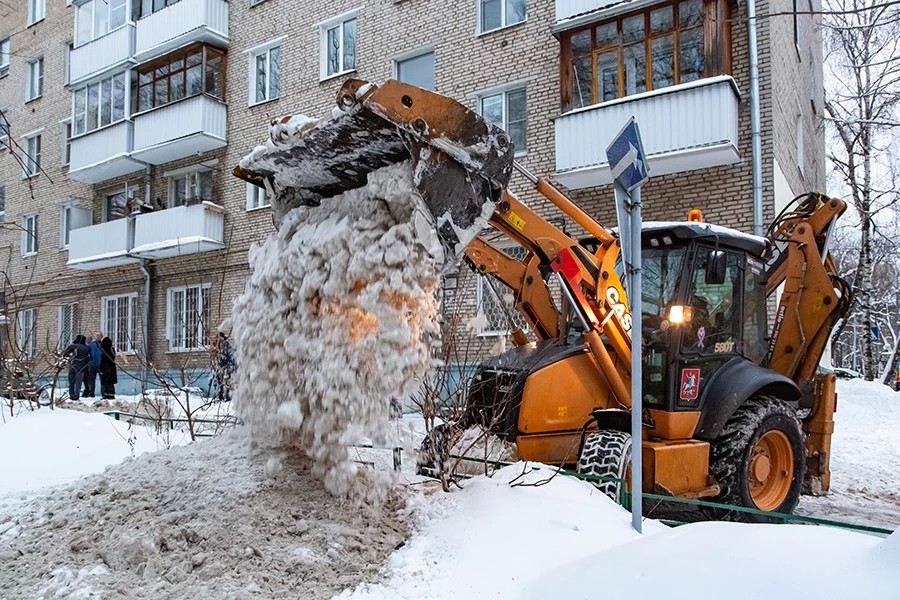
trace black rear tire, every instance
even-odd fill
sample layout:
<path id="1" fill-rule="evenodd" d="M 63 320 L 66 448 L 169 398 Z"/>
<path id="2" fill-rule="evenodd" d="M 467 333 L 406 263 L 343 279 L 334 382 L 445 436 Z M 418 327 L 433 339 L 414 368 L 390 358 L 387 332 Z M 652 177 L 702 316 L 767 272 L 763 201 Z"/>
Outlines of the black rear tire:
<path id="1" fill-rule="evenodd" d="M 728 422 L 719 438 L 712 442 L 710 472 L 721 488 L 720 494 L 711 500 L 715 502 L 781 513 L 790 513 L 796 508 L 801 495 L 806 463 L 805 437 L 795 410 L 785 402 L 768 395 L 759 395 L 750 398 L 739 408 Z M 754 467 L 754 454 L 764 436 L 780 439 L 786 438 L 785 449 L 789 448 L 792 456 L 785 455 L 785 461 L 793 467 L 789 484 L 764 506 L 759 506 L 752 495 L 751 486 L 759 486 L 758 480 L 754 480 L 751 471 Z M 780 522 L 779 518 L 720 509 L 703 508 L 703 512 L 709 517 L 716 519 L 753 522 Z M 766 467 L 770 464 L 767 458 Z"/>
<path id="2" fill-rule="evenodd" d="M 632 446 L 632 439 L 630 434 L 621 431 L 611 430 L 601 430 L 588 435 L 585 441 L 577 467 L 579 473 L 601 477 L 612 477 L 622 481 L 609 481 L 589 480 L 593 485 L 616 502 L 621 502 L 621 495 L 625 490 L 622 482 L 626 479 L 630 466 Z"/>

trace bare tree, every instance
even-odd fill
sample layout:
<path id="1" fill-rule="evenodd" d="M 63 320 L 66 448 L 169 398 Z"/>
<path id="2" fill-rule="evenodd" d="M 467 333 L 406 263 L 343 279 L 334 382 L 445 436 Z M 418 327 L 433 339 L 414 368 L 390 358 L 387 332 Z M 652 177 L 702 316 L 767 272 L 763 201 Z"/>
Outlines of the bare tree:
<path id="1" fill-rule="evenodd" d="M 862 329 L 863 368 L 867 381 L 875 379 L 876 361 L 873 328 L 875 317 L 872 292 L 875 261 L 875 245 L 880 213 L 895 205 L 900 198 L 895 183 L 900 170 L 888 148 L 895 138 L 900 122 L 897 117 L 897 107 L 900 102 L 900 5 L 873 0 L 828 0 L 823 22 L 826 53 L 826 121 L 835 140 L 828 153 L 838 185 L 844 189 L 859 217 L 860 242 L 858 260 L 850 278 L 855 294 L 851 311 L 858 311 Z M 848 321 L 843 323 L 836 334 L 842 332 Z"/>

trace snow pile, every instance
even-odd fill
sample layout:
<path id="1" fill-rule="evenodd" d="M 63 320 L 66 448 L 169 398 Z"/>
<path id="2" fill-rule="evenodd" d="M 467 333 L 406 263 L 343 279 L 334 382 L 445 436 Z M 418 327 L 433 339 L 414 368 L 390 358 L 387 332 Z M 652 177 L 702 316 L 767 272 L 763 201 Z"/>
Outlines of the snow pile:
<path id="1" fill-rule="evenodd" d="M 802 497 L 797 513 L 845 521 L 893 528 L 900 527 L 900 434 L 900 394 L 881 384 L 857 380 L 838 381 L 838 410 L 835 416 L 835 427 L 832 439 L 831 465 L 832 477 L 830 494 L 823 497 Z"/>
<path id="2" fill-rule="evenodd" d="M 406 396 L 431 365 L 432 343 L 440 331 L 436 296 L 443 257 L 436 234 L 426 213 L 422 212 L 407 162 L 371 172 L 366 186 L 323 201 L 319 207 L 299 207 L 286 214 L 276 234 L 251 251 L 252 274 L 248 291 L 236 300 L 233 314 L 239 368 L 235 393 L 237 412 L 255 439 L 262 442 L 299 443 L 314 462 L 316 474 L 325 477 L 325 486 L 335 494 L 346 495 L 355 479 L 356 465 L 348 461 L 347 447 L 367 437 L 377 444 L 386 442 L 390 398 Z"/>
<path id="3" fill-rule="evenodd" d="M 362 581 L 374 579 L 385 559 L 406 537 L 406 526 L 395 517 L 403 501 L 393 496 L 382 511 L 362 511 L 333 497 L 310 472 L 310 460 L 297 456 L 285 456 L 278 476 L 266 476 L 264 467 L 270 453 L 250 448 L 245 437 L 234 433 L 130 460 L 44 496 L 0 504 L 0 599 L 81 598 L 270 600 L 274 598 L 328 598 Z"/>

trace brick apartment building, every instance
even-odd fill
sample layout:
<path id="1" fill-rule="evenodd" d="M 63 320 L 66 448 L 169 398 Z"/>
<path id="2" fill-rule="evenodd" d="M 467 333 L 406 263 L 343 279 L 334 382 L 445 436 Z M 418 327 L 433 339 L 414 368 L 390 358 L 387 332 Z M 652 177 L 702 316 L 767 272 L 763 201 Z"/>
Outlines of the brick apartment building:
<path id="1" fill-rule="evenodd" d="M 644 188 L 645 219 L 682 219 L 690 208 L 701 208 L 706 220 L 753 232 L 797 193 L 824 189 L 824 137 L 818 122 L 823 109 L 821 36 L 810 13 L 820 2 L 757 2 L 761 205 L 763 223 L 754 223 L 750 56 L 746 3 L 727 0 L 398 0 L 361 3 L 350 0 L 27 0 L 0 4 L 0 222 L 0 269 L 11 345 L 38 361 L 79 332 L 104 331 L 125 357 L 124 371 L 138 375 L 143 356 L 162 368 L 206 365 L 208 337 L 248 278 L 247 249 L 273 229 L 266 197 L 230 175 L 231 167 L 265 136 L 269 119 L 294 112 L 325 115 L 342 83 L 351 76 L 377 82 L 394 77 L 452 96 L 508 129 L 520 160 L 533 173 L 552 176 L 583 207 L 609 226 L 615 220 L 605 147 L 632 114 L 640 124 L 652 178 Z M 506 329 L 495 299 L 476 279 L 461 276 L 450 281 L 447 298 L 482 307 L 490 322 L 483 344 Z M 524 179 L 514 177 L 511 190 L 553 217 Z"/>

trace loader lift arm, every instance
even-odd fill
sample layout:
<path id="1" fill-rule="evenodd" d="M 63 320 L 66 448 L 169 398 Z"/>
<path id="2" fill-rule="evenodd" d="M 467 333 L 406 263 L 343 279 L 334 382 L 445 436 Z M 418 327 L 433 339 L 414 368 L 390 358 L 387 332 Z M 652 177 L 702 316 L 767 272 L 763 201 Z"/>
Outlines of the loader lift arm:
<path id="1" fill-rule="evenodd" d="M 837 219 L 847 208 L 843 201 L 813 193 L 797 198 L 772 224 L 768 237 L 779 250 L 770 263 L 768 271 L 767 295 L 773 294 L 784 284 L 764 365 L 796 381 L 801 393 L 800 406 L 810 410 L 802 424 L 806 434 L 807 462 L 807 491 L 818 494 L 827 491 L 830 485 L 830 449 L 836 409 L 835 375 L 817 373 L 818 366 L 835 325 L 850 309 L 851 289 L 839 276 L 828 250 L 829 238 Z M 788 212 L 795 202 L 798 208 Z"/>

